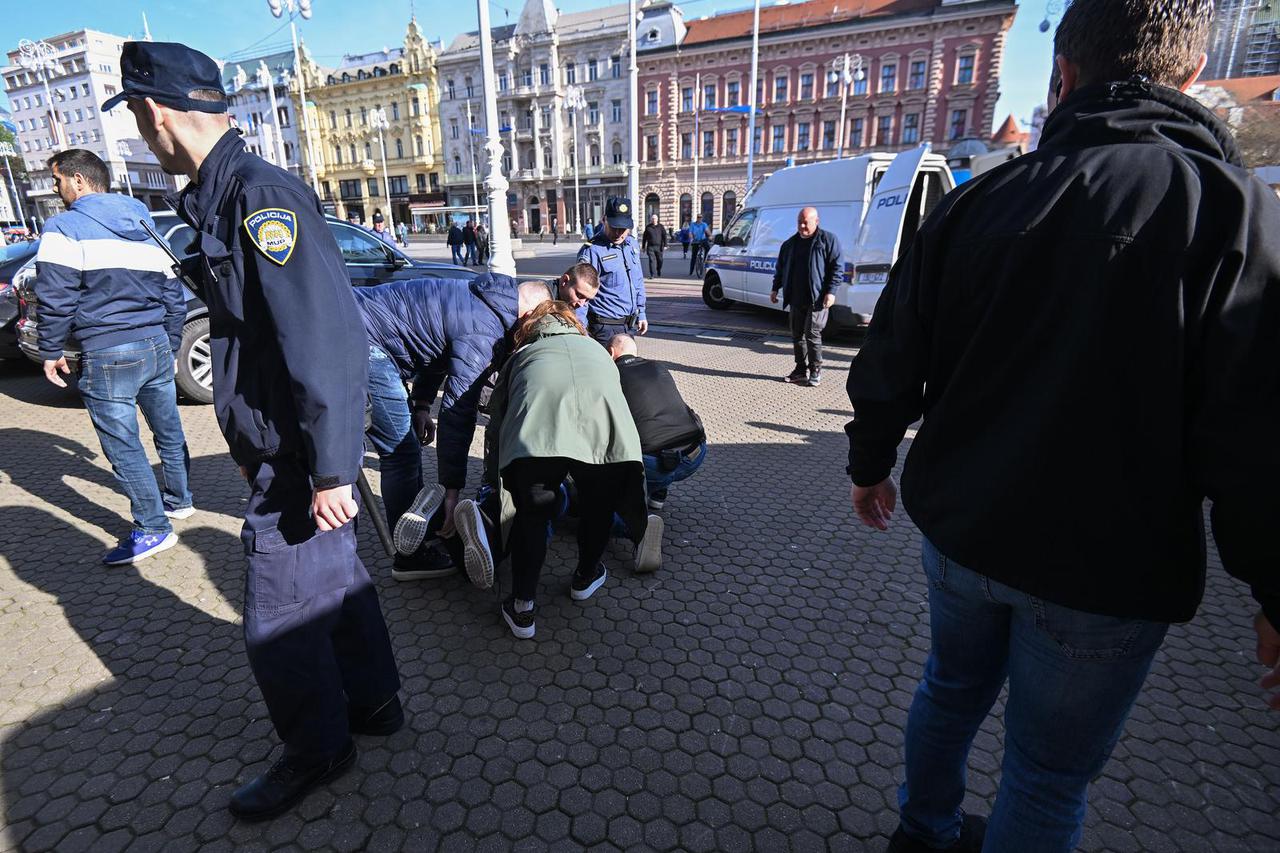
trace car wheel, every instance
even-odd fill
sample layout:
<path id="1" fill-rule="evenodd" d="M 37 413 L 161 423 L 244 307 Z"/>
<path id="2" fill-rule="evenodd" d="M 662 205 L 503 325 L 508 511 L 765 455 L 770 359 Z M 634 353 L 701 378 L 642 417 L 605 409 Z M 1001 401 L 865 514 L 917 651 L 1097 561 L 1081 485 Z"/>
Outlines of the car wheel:
<path id="1" fill-rule="evenodd" d="M 713 272 L 706 276 L 702 292 L 703 301 L 708 307 L 717 310 L 727 310 L 734 302 L 726 297 L 718 275 Z"/>
<path id="2" fill-rule="evenodd" d="M 200 318 L 186 324 L 183 329 L 182 341 L 177 358 L 177 370 L 175 379 L 178 390 L 186 398 L 197 403 L 208 404 L 213 402 L 212 375 L 212 359 L 209 330 L 210 326 L 208 318 Z"/>

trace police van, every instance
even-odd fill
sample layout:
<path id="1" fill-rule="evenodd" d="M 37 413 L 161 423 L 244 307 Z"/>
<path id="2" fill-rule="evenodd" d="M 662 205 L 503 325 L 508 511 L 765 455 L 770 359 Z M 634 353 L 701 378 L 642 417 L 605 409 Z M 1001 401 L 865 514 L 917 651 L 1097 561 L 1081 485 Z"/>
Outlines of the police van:
<path id="1" fill-rule="evenodd" d="M 836 234 L 842 247 L 841 274 L 829 323 L 834 326 L 859 326 L 868 323 L 900 249 L 909 245 L 920 225 L 955 183 L 944 157 L 930 153 L 928 144 L 899 154 L 877 153 L 784 168 L 767 177 L 744 200 L 742 207 L 722 233 L 717 235 L 707 260 L 702 299 L 710 308 L 723 309 L 739 302 L 782 310 L 782 300 L 775 304 L 770 301 L 774 272 L 781 244 L 796 232 L 797 215 L 804 206 L 817 208 L 821 227 Z"/>

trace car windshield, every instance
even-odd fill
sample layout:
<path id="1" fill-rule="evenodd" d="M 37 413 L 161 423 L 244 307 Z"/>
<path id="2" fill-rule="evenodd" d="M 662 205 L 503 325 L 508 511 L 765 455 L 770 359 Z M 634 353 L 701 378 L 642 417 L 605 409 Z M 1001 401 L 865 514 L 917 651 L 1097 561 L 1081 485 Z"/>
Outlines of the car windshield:
<path id="1" fill-rule="evenodd" d="M 329 226 L 338 244 L 345 262 L 351 264 L 387 264 L 394 256 L 385 242 L 362 230 L 342 223 L 330 221 Z"/>

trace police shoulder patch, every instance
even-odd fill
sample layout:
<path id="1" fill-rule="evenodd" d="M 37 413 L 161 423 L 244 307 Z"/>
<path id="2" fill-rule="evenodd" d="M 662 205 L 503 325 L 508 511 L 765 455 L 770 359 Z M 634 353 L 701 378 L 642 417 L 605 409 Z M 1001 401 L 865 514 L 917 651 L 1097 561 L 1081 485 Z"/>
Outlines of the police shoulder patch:
<path id="1" fill-rule="evenodd" d="M 243 222 L 250 241 L 269 259 L 282 266 L 289 260 L 296 244 L 298 232 L 298 218 L 293 211 L 281 208 L 264 208 L 251 213 Z"/>

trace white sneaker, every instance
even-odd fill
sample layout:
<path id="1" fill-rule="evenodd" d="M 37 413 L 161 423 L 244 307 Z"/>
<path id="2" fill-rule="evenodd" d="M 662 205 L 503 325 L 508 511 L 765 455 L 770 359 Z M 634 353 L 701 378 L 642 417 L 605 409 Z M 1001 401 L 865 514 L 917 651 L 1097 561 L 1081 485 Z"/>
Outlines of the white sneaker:
<path id="1" fill-rule="evenodd" d="M 419 548 L 426 537 L 430 521 L 443 503 L 445 492 L 443 485 L 436 484 L 422 489 L 407 510 L 396 523 L 393 538 L 397 552 L 402 555 L 411 555 Z"/>
<path id="2" fill-rule="evenodd" d="M 175 520 L 181 520 L 191 517 L 196 511 L 194 506 L 187 506 L 171 510 L 166 508 L 163 513 L 169 518 Z"/>
<path id="3" fill-rule="evenodd" d="M 649 514 L 646 531 L 640 543 L 635 548 L 635 573 L 650 573 L 656 571 L 662 564 L 662 542 L 664 527 L 663 519 L 655 514 Z"/>
<path id="4" fill-rule="evenodd" d="M 473 499 L 463 499 L 456 505 L 454 516 L 455 525 L 464 547 L 464 563 L 468 576 L 474 585 L 481 589 L 493 588 L 495 573 L 494 561 L 482 513 L 479 506 Z"/>

